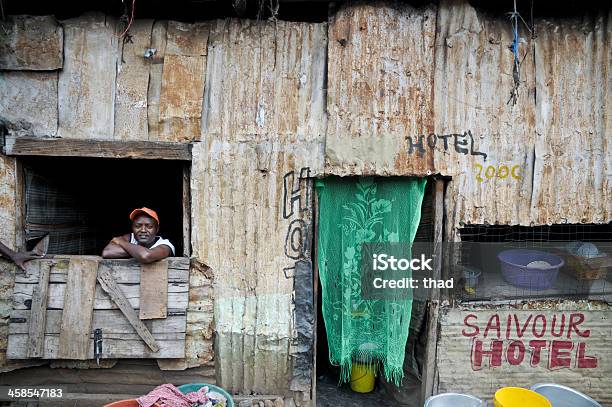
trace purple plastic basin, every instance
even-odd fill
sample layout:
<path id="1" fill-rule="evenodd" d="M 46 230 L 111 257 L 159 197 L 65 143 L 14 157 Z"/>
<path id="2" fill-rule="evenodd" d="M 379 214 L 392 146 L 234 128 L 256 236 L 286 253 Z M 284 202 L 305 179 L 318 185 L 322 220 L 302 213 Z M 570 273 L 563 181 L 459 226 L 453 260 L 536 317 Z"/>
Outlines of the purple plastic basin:
<path id="1" fill-rule="evenodd" d="M 513 285 L 523 288 L 535 290 L 543 290 L 552 288 L 556 280 L 559 270 L 564 264 L 564 260 L 559 256 L 541 251 L 524 249 L 512 249 L 501 252 L 497 256 L 501 263 L 501 269 L 504 280 Z M 548 268 L 536 268 L 528 267 L 526 265 L 534 261 L 546 261 L 552 266 Z"/>

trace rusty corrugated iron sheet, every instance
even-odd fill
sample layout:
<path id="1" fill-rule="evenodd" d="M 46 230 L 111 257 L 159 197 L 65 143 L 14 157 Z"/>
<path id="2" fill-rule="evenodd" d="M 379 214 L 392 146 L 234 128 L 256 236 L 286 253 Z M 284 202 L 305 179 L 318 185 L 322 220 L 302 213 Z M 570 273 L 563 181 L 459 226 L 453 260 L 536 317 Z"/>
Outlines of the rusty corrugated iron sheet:
<path id="1" fill-rule="evenodd" d="M 612 311 L 607 305 L 582 307 L 562 302 L 551 306 L 546 303 L 531 304 L 530 309 L 516 309 L 506 306 L 464 309 L 442 309 L 440 313 L 439 341 L 437 347 L 436 370 L 438 374 L 437 393 L 452 392 L 471 394 L 491 402 L 497 389 L 508 386 L 529 387 L 537 383 L 552 382 L 569 386 L 587 394 L 604 405 L 611 405 L 610 378 L 612 374 L 612 364 L 609 357 L 609 338 L 612 327 Z"/>
<path id="2" fill-rule="evenodd" d="M 281 23 L 228 20 L 215 23 L 210 33 L 203 141 L 194 147 L 193 158 L 192 180 L 192 244 L 195 256 L 210 267 L 214 274 L 216 343 L 218 383 L 231 390 L 249 392 L 285 393 L 291 386 L 291 343 L 298 336 L 294 333 L 292 303 L 293 279 L 296 262 L 308 260 L 305 244 L 312 235 L 312 181 L 299 180 L 321 170 L 325 127 L 324 92 L 326 24 Z M 292 236 L 302 237 L 292 244 Z"/>
<path id="3" fill-rule="evenodd" d="M 608 13 L 581 19 L 549 21 L 539 21 L 536 27 L 536 90 L 537 96 L 534 183 L 531 198 L 531 219 L 538 223 L 563 222 L 573 223 L 586 222 L 608 222 L 612 220 L 612 104 L 612 9 Z"/>
<path id="4" fill-rule="evenodd" d="M 41 70 L 45 71 L 61 69 L 63 64 L 63 31 L 61 27 L 53 16 L 5 16 L 3 12 L 3 18 L 0 22 L 0 70 Z"/>
<path id="5" fill-rule="evenodd" d="M 434 124 L 433 89 L 434 46 L 436 22 L 436 11 L 434 7 L 419 9 L 399 4 L 395 6 L 375 5 L 346 6 L 336 13 L 329 25 L 328 101 L 329 123 L 326 141 L 326 173 L 340 175 L 425 175 L 433 166 L 433 154 L 428 152 L 417 159 L 407 153 L 406 137 L 432 133 Z"/>
<path id="6" fill-rule="evenodd" d="M 59 111 L 59 128 L 58 133 L 59 137 L 89 139 L 114 139 L 114 118 L 116 70 L 119 47 L 119 42 L 115 27 L 115 21 L 99 13 L 63 21 L 65 38 L 64 57 L 64 68 L 60 71 L 58 87 Z"/>
<path id="7" fill-rule="evenodd" d="M 513 40 L 510 22 L 505 19 L 495 19 L 477 11 L 466 1 L 444 1 L 435 9 L 414 9 L 407 5 L 387 6 L 360 5 L 341 9 L 330 23 L 328 109 L 330 122 L 326 142 L 326 173 L 341 175 L 417 175 L 440 174 L 453 177 L 447 196 L 449 212 L 449 237 L 454 238 L 456 228 L 463 223 L 533 224 L 607 222 L 612 220 L 610 135 L 608 94 L 611 88 L 610 14 L 577 21 L 536 21 L 536 38 L 532 39 L 525 25 L 520 26 L 520 76 L 516 102 L 512 102 L 514 56 L 509 47 Z M 576 193 L 592 200 L 575 204 Z M 411 100 L 416 88 L 420 97 Z"/>

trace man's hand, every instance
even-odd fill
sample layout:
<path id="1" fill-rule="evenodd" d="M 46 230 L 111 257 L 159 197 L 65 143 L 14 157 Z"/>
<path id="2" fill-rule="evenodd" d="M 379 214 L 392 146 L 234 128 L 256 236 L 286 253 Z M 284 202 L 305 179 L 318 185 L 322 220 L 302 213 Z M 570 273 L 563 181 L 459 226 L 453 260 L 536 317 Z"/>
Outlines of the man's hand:
<path id="1" fill-rule="evenodd" d="M 26 271 L 25 266 L 25 262 L 30 260 L 43 258 L 44 256 L 40 254 L 31 251 L 27 252 L 15 252 L 11 257 L 12 260 L 21 270 Z"/>

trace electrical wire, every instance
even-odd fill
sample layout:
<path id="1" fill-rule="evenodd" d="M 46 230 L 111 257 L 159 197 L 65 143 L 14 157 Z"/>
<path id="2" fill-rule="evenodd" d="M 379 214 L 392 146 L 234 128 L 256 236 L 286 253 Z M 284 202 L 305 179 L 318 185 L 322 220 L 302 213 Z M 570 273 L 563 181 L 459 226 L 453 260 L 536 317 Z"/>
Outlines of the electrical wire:
<path id="1" fill-rule="evenodd" d="M 119 35 L 115 35 L 116 37 L 121 38 L 127 33 L 131 26 L 134 20 L 135 2 L 137 0 L 132 0 L 131 15 L 127 25 L 123 32 Z"/>

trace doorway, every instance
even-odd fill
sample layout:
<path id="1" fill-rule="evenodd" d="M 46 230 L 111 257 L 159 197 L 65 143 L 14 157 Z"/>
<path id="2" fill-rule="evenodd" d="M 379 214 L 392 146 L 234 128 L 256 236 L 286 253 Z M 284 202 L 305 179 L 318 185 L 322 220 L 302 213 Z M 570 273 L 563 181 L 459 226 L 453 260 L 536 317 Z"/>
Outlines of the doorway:
<path id="1" fill-rule="evenodd" d="M 415 298 L 412 303 L 411 315 L 408 338 L 405 349 L 404 364 L 404 379 L 399 387 L 385 381 L 380 376 L 376 378 L 374 392 L 362 394 L 351 391 L 349 382 L 338 386 L 342 373 L 340 367 L 331 365 L 329 355 L 328 334 L 324 321 L 322 305 L 323 301 L 321 280 L 317 272 L 316 284 L 317 302 L 316 363 L 316 406 L 369 406 L 385 400 L 385 405 L 394 406 L 416 406 L 420 404 L 424 358 L 426 352 L 427 332 L 427 300 Z M 420 211 L 420 215 L 414 241 L 419 242 L 432 242 L 434 238 L 434 188 L 435 180 L 428 179 L 425 186 Z M 383 180 L 390 178 L 379 178 Z"/>

